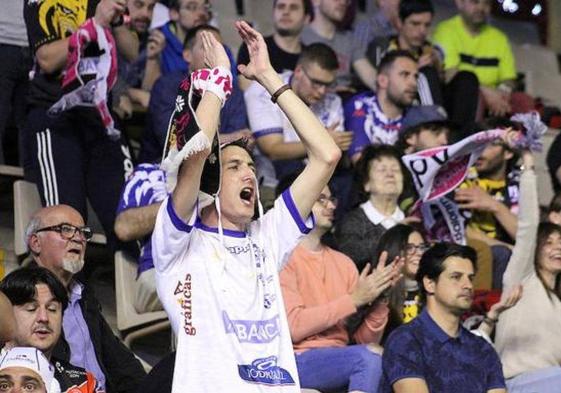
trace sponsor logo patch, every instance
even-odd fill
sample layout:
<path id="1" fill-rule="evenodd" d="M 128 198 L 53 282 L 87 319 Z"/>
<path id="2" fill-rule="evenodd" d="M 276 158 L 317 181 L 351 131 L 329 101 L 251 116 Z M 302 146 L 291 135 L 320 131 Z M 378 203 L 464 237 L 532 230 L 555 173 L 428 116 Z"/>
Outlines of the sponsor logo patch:
<path id="1" fill-rule="evenodd" d="M 290 374 L 286 369 L 277 366 L 277 356 L 269 356 L 271 357 L 256 359 L 249 365 L 238 365 L 239 376 L 244 380 L 249 382 L 270 385 L 294 385 L 294 380 Z"/>

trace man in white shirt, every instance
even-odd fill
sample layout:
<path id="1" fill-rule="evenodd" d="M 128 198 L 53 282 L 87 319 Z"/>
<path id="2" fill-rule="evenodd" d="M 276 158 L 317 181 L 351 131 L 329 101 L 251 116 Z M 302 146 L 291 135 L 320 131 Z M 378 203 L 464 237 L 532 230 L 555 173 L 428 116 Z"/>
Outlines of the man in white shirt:
<path id="1" fill-rule="evenodd" d="M 278 181 L 285 176 L 304 167 L 303 159 L 307 156 L 306 147 L 301 141 L 288 118 L 279 107 L 270 101 L 270 95 L 265 88 L 257 83 L 252 83 L 244 93 L 250 126 L 259 148 L 257 167 L 259 175 L 264 178 L 264 186 L 275 187 Z M 304 48 L 294 71 L 287 71 L 281 74 L 282 81 L 290 85 L 295 94 L 305 103 L 327 128 L 334 140 L 342 150 L 346 150 L 352 141 L 352 133 L 343 131 L 344 120 L 341 99 L 329 89 L 334 86 L 337 71 L 339 64 L 335 52 L 328 46 L 317 42 Z"/>
<path id="2" fill-rule="evenodd" d="M 216 156 L 210 155 L 210 141 L 214 139 L 218 125 L 219 113 L 224 97 L 208 84 L 195 112 L 200 131 L 185 145 L 192 148 L 181 165 L 175 189 L 169 198 L 164 200 L 157 217 L 152 239 L 153 253 L 159 296 L 172 322 L 172 326 L 178 338 L 176 363 L 172 392 L 177 393 L 187 390 L 199 392 L 299 392 L 299 382 L 278 277 L 278 272 L 301 237 L 311 229 L 313 218 L 309 217 L 313 205 L 332 174 L 341 155 L 340 150 L 315 116 L 283 82 L 271 66 L 263 37 L 244 22 L 236 22 L 236 26 L 250 53 L 250 63 L 238 67 L 243 76 L 263 85 L 291 121 L 307 148 L 308 164 L 294 184 L 277 200 L 273 209 L 255 221 L 251 221 L 259 198 L 253 160 L 245 149 L 238 143 L 227 145 L 220 150 L 220 187 L 213 204 L 202 207 L 203 201 L 198 198 L 205 162 L 213 163 Z M 230 63 L 222 46 L 207 32 L 203 32 L 203 47 L 206 65 L 211 69 L 209 75 L 221 74 L 231 82 Z"/>

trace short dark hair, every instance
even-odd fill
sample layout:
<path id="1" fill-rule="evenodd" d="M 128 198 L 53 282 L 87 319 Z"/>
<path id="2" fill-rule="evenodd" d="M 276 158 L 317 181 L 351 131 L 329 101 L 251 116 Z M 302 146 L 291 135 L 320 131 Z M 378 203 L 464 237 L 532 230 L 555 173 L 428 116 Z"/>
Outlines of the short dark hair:
<path id="1" fill-rule="evenodd" d="M 426 300 L 426 290 L 423 284 L 423 280 L 425 277 L 437 281 L 439 276 L 445 269 L 444 262 L 451 257 L 456 257 L 468 259 L 472 262 L 475 271 L 477 267 L 477 255 L 475 250 L 471 247 L 448 242 L 441 242 L 434 245 L 422 255 L 416 276 L 416 280 L 419 285 L 421 298 L 423 302 Z"/>
<path id="2" fill-rule="evenodd" d="M 548 207 L 547 213 L 556 212 L 554 213 L 561 212 L 561 192 L 558 192 L 552 199 Z"/>
<path id="3" fill-rule="evenodd" d="M 413 14 L 425 13 L 428 12 L 434 15 L 434 8 L 431 0 L 401 0 L 399 7 L 399 17 L 401 21 L 406 21 L 404 20 Z"/>
<path id="4" fill-rule="evenodd" d="M 8 298 L 13 305 L 22 305 L 33 301 L 36 296 L 36 285 L 41 284 L 47 285 L 55 300 L 61 303 L 63 312 L 68 304 L 68 295 L 64 286 L 52 272 L 45 268 L 36 266 L 19 268 L 7 275 L 0 283 L 0 289 Z"/>
<path id="5" fill-rule="evenodd" d="M 305 15 L 311 16 L 310 17 L 310 19 L 312 19 L 314 14 L 314 9 L 311 0 L 302 0 Z M 273 0 L 273 8 L 275 7 L 278 0 Z"/>
<path id="6" fill-rule="evenodd" d="M 401 154 L 394 146 L 381 144 L 383 145 L 369 145 L 363 150 L 360 158 L 357 162 L 355 168 L 355 173 L 357 182 L 361 190 L 363 190 L 363 186 L 368 182 L 371 165 L 374 160 L 379 160 L 382 158 L 393 158 L 399 163 L 403 175 L 405 175 L 407 171 L 401 160 Z"/>
<path id="7" fill-rule="evenodd" d="M 377 69 L 379 73 L 387 72 L 393 65 L 395 61 L 399 58 L 405 58 L 409 59 L 417 64 L 417 61 L 408 50 L 391 50 L 384 54 L 378 65 Z"/>
<path id="8" fill-rule="evenodd" d="M 321 43 L 314 43 L 304 47 L 298 59 L 298 65 L 305 65 L 313 63 L 317 64 L 320 68 L 325 70 L 332 71 L 336 71 L 339 67 L 337 56 L 335 52 L 332 48 L 325 44 Z"/>
<path id="9" fill-rule="evenodd" d="M 207 24 L 203 24 L 192 28 L 187 31 L 185 38 L 183 42 L 183 49 L 192 49 L 194 45 L 196 36 L 199 31 L 211 31 L 216 33 L 220 36 L 220 30 L 212 25 Z"/>

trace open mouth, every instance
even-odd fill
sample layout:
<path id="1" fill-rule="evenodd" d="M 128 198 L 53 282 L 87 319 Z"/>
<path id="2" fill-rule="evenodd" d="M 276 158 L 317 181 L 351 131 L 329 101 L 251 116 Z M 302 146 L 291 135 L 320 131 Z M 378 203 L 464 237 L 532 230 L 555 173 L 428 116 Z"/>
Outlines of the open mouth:
<path id="1" fill-rule="evenodd" d="M 44 338 L 52 334 L 52 332 L 50 329 L 46 328 L 39 328 L 33 331 L 35 335 L 41 337 L 39 338 Z"/>
<path id="2" fill-rule="evenodd" d="M 77 248 L 72 248 L 68 250 L 68 253 L 78 255 L 78 256 L 81 255 L 81 249 Z"/>
<path id="3" fill-rule="evenodd" d="M 245 187 L 241 190 L 240 195 L 240 197 L 243 202 L 248 205 L 252 205 L 253 203 L 254 196 L 255 192 L 253 188 L 251 187 Z"/>

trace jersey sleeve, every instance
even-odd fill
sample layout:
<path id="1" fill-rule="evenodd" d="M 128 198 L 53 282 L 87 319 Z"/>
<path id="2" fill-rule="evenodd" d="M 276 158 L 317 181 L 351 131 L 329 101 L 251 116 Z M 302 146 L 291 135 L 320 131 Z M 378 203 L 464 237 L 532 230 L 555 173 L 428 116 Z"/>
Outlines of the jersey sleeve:
<path id="1" fill-rule="evenodd" d="M 366 115 L 366 109 L 363 102 L 361 100 L 360 96 L 351 99 L 345 106 L 344 112 L 345 124 L 345 129 L 353 132 L 353 139 L 348 151 L 348 156 L 353 157 L 356 153 L 360 153 L 370 142 L 370 141 L 364 130 Z"/>
<path id="2" fill-rule="evenodd" d="M 290 189 L 286 189 L 276 200 L 273 208 L 271 209 L 259 220 L 258 225 L 259 236 L 265 241 L 264 247 L 269 247 L 278 271 L 280 271 L 288 261 L 289 257 L 293 250 L 304 235 L 308 234 L 313 229 L 315 222 L 312 214 L 306 218 L 301 217 L 297 209 L 291 194 Z"/>
<path id="3" fill-rule="evenodd" d="M 161 205 L 158 212 L 154 229 L 151 240 L 152 248 L 152 255 L 156 271 L 161 274 L 166 274 L 173 270 L 175 264 L 179 261 L 182 254 L 188 249 L 193 231 L 193 227 L 197 216 L 197 211 L 196 207 L 191 218 L 186 224 L 176 213 L 171 196 L 168 196 Z"/>
<path id="4" fill-rule="evenodd" d="M 123 188 L 117 209 L 117 214 L 127 209 L 146 206 L 160 202 L 167 197 L 166 183 L 165 174 L 158 166 L 150 164 L 142 164 L 136 167 L 134 171 L 126 182 Z"/>
<path id="5" fill-rule="evenodd" d="M 283 121 L 281 113 L 276 105 L 271 102 L 269 93 L 263 87 L 256 83 L 252 83 L 248 88 L 244 94 L 245 101 L 248 115 L 249 124 L 254 136 L 256 139 L 263 136 L 275 133 L 283 134 Z"/>
<path id="6" fill-rule="evenodd" d="M 49 15 L 45 12 L 48 5 L 37 1 L 25 1 L 24 10 L 24 18 L 31 50 L 35 53 L 40 46 L 57 40 L 61 38 L 54 27 L 49 28 L 50 26 L 47 20 Z M 57 5 L 53 5 L 54 8 Z"/>

